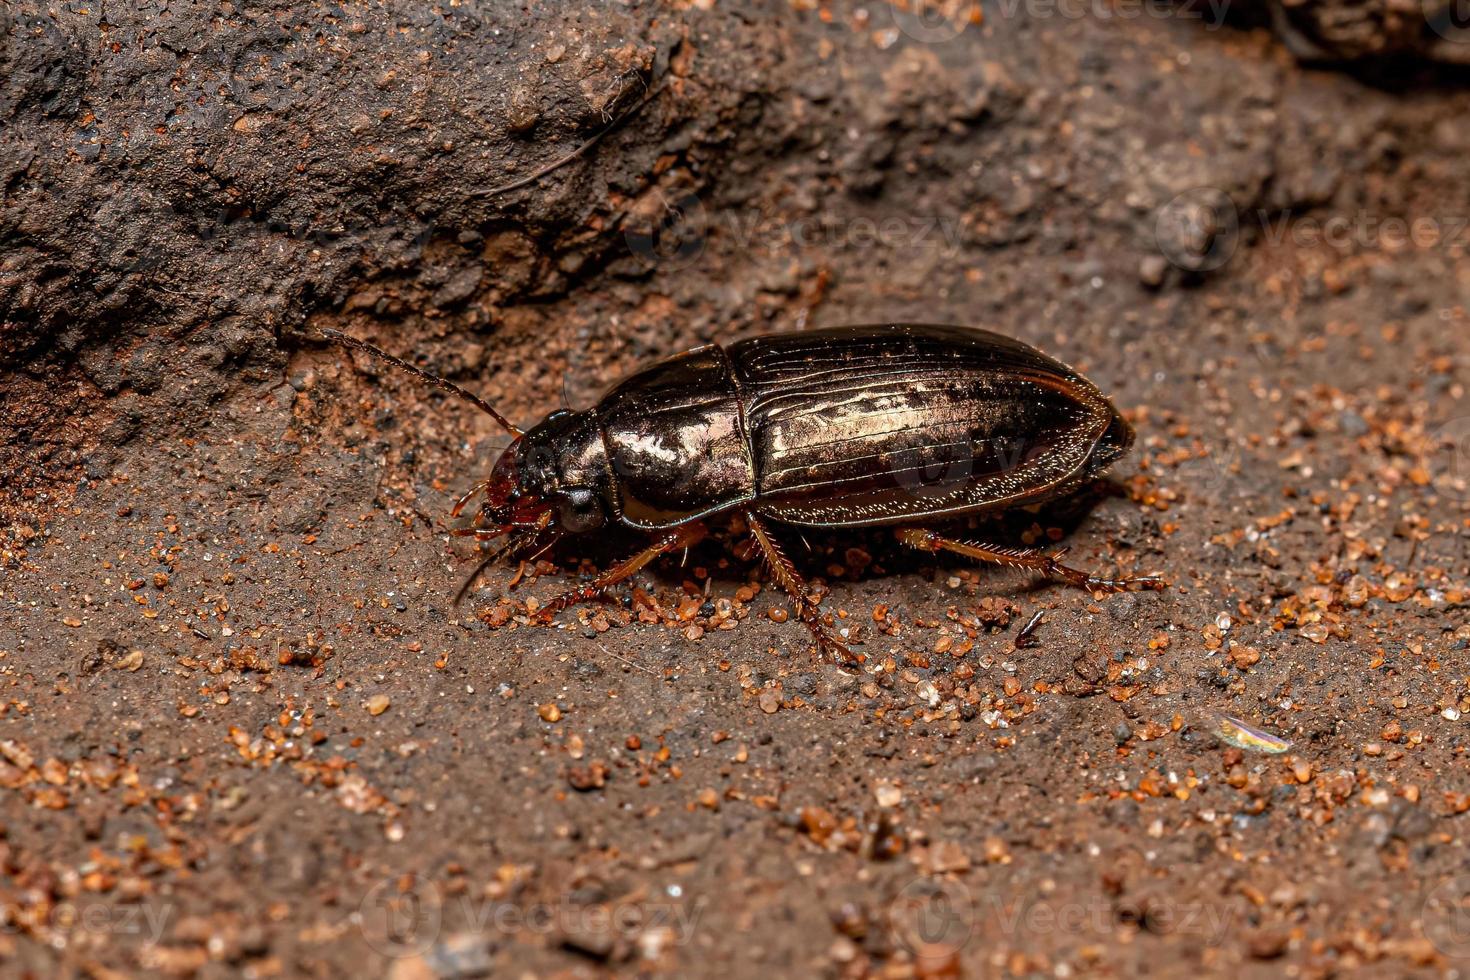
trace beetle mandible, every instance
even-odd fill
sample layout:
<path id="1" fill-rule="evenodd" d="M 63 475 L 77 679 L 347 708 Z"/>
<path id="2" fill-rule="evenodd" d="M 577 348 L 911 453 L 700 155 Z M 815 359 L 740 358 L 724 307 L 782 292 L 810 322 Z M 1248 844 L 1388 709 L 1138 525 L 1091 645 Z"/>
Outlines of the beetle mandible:
<path id="1" fill-rule="evenodd" d="M 1097 387 L 1074 370 L 1020 341 L 978 328 L 915 324 L 881 324 L 752 337 L 725 347 L 712 343 L 654 362 L 614 385 L 590 410 L 553 412 L 528 431 L 519 430 L 483 399 L 354 337 L 324 329 L 327 339 L 383 359 L 477 405 L 514 437 L 486 477 L 458 500 L 452 517 L 483 494 L 470 526 L 450 532 L 488 542 L 508 535 L 547 548 L 560 538 L 618 525 L 649 532 L 648 547 L 544 606 L 545 615 L 594 599 L 661 555 L 691 546 L 706 534 L 705 519 L 727 512 L 741 512 L 774 579 L 789 595 L 822 654 L 860 660 L 842 643 L 773 533 L 771 524 L 832 528 L 891 525 L 902 544 L 932 552 L 947 550 L 981 561 L 1030 569 L 1097 592 L 1163 587 L 1159 577 L 1103 578 L 1061 563 L 1064 553 L 955 540 L 927 526 L 964 516 L 1036 504 L 1068 494 L 1102 473 L 1131 447 L 1134 431 Z"/>

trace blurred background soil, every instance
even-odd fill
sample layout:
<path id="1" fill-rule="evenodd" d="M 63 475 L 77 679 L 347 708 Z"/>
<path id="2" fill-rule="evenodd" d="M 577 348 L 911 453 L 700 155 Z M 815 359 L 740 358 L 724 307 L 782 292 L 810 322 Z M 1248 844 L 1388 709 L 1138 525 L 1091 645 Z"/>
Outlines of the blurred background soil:
<path id="1" fill-rule="evenodd" d="M 1470 239 L 1470 50 L 1453 6 L 1325 2 L 1230 6 L 1028 1 L 860 7 L 825 3 L 279 3 L 6 5 L 0 13 L 0 568 L 0 954 L 5 975 L 578 976 L 605 971 L 707 975 L 1457 974 L 1469 964 L 1470 420 L 1465 248 Z M 860 677 L 820 664 L 732 530 L 642 576 L 624 597 L 534 626 L 527 607 L 636 541 L 567 547 L 509 589 L 513 568 L 494 568 L 460 607 L 450 601 L 477 555 L 447 535 L 449 507 L 505 442 L 484 417 L 377 365 L 304 340 L 315 325 L 351 331 L 481 392 L 523 425 L 560 406 L 583 406 L 638 362 L 712 339 L 888 319 L 980 324 L 1030 341 L 1089 373 L 1135 420 L 1140 444 L 1109 485 L 1066 512 L 1021 515 L 993 533 L 1019 542 L 1064 539 L 1089 568 L 1162 572 L 1166 592 L 1098 598 L 1011 572 L 897 553 L 884 533 L 787 537 L 868 663 Z M 1216 734 L 1225 715 L 1272 735 L 1233 745 Z M 1040 610 L 1034 645 L 1017 649 L 1018 630 Z"/>

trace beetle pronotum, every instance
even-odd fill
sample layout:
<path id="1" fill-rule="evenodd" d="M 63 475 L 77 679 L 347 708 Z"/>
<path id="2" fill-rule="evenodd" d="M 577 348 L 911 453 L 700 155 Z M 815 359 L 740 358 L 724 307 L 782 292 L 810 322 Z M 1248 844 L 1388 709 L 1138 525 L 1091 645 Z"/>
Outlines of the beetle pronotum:
<path id="1" fill-rule="evenodd" d="M 773 524 L 831 528 L 891 525 L 904 545 L 933 552 L 946 550 L 987 562 L 1031 569 L 1098 592 L 1163 587 L 1158 577 L 1102 578 L 1062 563 L 1065 549 L 1051 553 L 948 538 L 928 526 L 957 517 L 1035 504 L 1069 493 L 1094 478 L 1129 450 L 1133 430 L 1096 386 L 1073 370 L 1024 343 L 988 331 L 950 326 L 885 324 L 756 337 L 728 346 L 708 344 L 651 364 L 616 384 L 590 410 L 554 412 L 523 433 L 480 397 L 353 337 L 323 330 L 331 341 L 372 354 L 477 405 L 515 438 L 483 479 L 452 508 L 456 517 L 479 496 L 471 525 L 451 532 L 486 542 L 512 534 L 547 547 L 563 535 L 589 533 L 612 523 L 649 532 L 648 547 L 544 606 L 546 615 L 595 598 L 663 554 L 689 547 L 705 536 L 705 519 L 727 512 L 741 512 L 773 577 L 789 594 L 822 653 L 857 660 L 836 635 L 772 531 Z"/>

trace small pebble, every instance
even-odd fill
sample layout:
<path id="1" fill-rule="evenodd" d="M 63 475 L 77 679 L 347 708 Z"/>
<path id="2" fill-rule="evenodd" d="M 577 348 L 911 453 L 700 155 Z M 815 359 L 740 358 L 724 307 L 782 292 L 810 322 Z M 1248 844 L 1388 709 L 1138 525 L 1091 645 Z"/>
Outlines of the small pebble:
<path id="1" fill-rule="evenodd" d="M 832 944 L 829 949 L 829 957 L 837 963 L 849 963 L 856 959 L 860 949 L 852 940 L 844 936 L 839 936 Z"/>
<path id="2" fill-rule="evenodd" d="M 1157 288 L 1162 285 L 1168 270 L 1168 261 L 1163 255 L 1152 254 L 1144 257 L 1140 262 L 1138 272 L 1140 283 L 1149 288 Z"/>
<path id="3" fill-rule="evenodd" d="M 1285 932 L 1280 930 L 1263 930 L 1252 935 L 1248 941 L 1249 954 L 1254 958 L 1264 960 L 1274 959 L 1282 955 L 1286 950 L 1289 938 Z"/>
<path id="4" fill-rule="evenodd" d="M 580 792 L 586 792 L 604 787 L 609 773 L 607 766 L 601 762 L 594 762 L 589 765 L 573 767 L 568 772 L 567 777 L 569 785 L 574 789 Z"/>

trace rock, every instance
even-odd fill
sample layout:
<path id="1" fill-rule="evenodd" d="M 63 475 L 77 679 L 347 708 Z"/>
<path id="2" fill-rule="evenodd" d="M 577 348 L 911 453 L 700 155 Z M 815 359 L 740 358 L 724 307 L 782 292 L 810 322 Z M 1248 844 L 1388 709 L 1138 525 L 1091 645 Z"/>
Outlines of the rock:
<path id="1" fill-rule="evenodd" d="M 1163 255 L 1153 254 L 1144 257 L 1140 262 L 1138 275 L 1141 283 L 1146 287 L 1155 289 L 1160 287 L 1163 283 L 1169 267 L 1168 261 Z"/>
<path id="2" fill-rule="evenodd" d="M 1247 942 L 1248 951 L 1253 959 L 1267 960 L 1278 958 L 1286 952 L 1289 942 L 1289 934 L 1283 929 L 1264 929 L 1251 934 Z"/>

